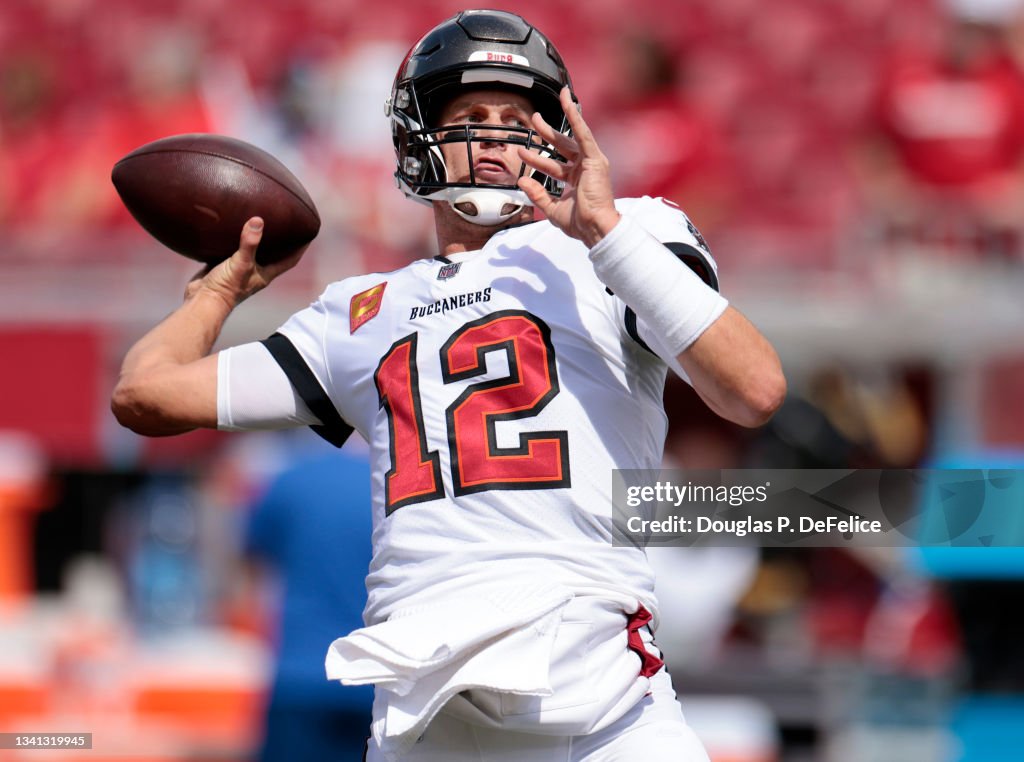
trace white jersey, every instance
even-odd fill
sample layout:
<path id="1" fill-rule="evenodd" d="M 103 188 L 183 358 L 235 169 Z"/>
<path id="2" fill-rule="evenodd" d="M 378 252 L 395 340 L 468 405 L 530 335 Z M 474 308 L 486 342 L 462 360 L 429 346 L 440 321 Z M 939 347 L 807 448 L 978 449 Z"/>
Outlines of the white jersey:
<path id="1" fill-rule="evenodd" d="M 642 548 L 612 547 L 612 470 L 660 468 L 667 421 L 661 404 L 668 358 L 635 315 L 596 278 L 585 247 L 545 221 L 507 229 L 493 236 L 482 250 L 451 257 L 420 260 L 394 272 L 358 276 L 330 285 L 315 304 L 292 317 L 266 344 L 323 426 L 320 433 L 342 440 L 350 425 L 369 442 L 373 475 L 374 555 L 368 581 L 367 625 L 383 621 L 396 610 L 536 573 L 576 590 L 625 592 L 656 613 L 653 577 Z M 657 198 L 622 200 L 616 204 L 717 287 L 714 265 L 700 235 L 681 211 Z"/>

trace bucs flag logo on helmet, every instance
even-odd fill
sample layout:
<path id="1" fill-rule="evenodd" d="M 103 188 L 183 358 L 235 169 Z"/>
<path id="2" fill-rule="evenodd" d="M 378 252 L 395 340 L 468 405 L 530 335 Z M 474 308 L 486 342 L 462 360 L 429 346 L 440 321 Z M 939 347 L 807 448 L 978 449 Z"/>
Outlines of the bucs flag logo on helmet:
<path id="1" fill-rule="evenodd" d="M 350 333 L 354 333 L 359 328 L 378 314 L 381 307 L 383 295 L 388 281 L 385 281 L 353 296 L 350 303 Z"/>

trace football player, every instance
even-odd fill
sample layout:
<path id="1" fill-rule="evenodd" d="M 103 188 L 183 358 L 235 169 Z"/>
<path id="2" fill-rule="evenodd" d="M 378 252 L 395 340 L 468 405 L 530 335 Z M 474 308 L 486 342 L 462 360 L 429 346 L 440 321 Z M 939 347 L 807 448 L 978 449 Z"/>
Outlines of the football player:
<path id="1" fill-rule="evenodd" d="M 263 221 L 249 220 L 235 255 L 189 284 L 183 305 L 128 352 L 112 402 L 119 421 L 140 433 L 160 436 L 206 426 L 230 430 L 307 425 L 337 444 L 355 430 L 371 445 L 374 503 L 373 551 L 364 628 L 337 639 L 327 653 L 327 676 L 351 684 L 375 683 L 377 689 L 368 760 L 514 760 L 521 761 L 706 760 L 706 754 L 685 721 L 653 639 L 658 609 L 652 573 L 642 548 L 612 544 L 612 471 L 659 468 L 666 429 L 661 397 L 668 369 L 682 375 L 717 414 L 744 426 L 766 422 L 785 395 L 785 379 L 770 342 L 719 294 L 716 264 L 696 228 L 673 202 L 657 198 L 613 199 L 607 161 L 578 107 L 568 72 L 552 43 L 519 16 L 499 11 L 464 11 L 427 32 L 401 63 L 387 107 L 396 151 L 398 185 L 408 197 L 434 207 L 439 254 L 392 272 L 367 274 L 331 284 L 313 305 L 294 315 L 270 338 L 209 354 L 231 310 L 298 260 L 262 267 L 253 262 Z"/>

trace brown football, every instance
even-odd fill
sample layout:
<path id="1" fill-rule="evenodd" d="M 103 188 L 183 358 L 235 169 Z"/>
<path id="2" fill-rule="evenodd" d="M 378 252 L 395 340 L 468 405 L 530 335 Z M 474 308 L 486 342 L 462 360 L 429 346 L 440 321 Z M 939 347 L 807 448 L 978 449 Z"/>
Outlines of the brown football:
<path id="1" fill-rule="evenodd" d="M 257 261 L 263 265 L 282 259 L 313 240 L 319 232 L 321 221 L 313 201 L 298 179 L 275 157 L 254 145 L 227 136 L 197 133 L 171 136 L 143 145 L 120 159 L 112 169 L 112 182 L 129 212 L 149 234 L 173 251 L 199 261 L 213 264 L 227 258 L 237 249 L 243 224 L 253 215 L 264 218 L 264 234 L 257 252 Z"/>

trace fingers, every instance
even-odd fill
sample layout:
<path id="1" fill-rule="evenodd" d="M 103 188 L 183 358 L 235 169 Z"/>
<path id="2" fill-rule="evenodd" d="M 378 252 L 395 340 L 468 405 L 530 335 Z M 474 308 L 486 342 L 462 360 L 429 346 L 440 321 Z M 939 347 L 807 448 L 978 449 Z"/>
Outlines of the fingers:
<path id="1" fill-rule="evenodd" d="M 535 179 L 528 177 L 523 177 L 518 180 L 517 185 L 527 196 L 533 205 L 546 215 L 553 204 L 553 199 L 540 183 Z"/>
<path id="2" fill-rule="evenodd" d="M 577 105 L 573 100 L 571 92 L 568 87 L 563 87 L 560 93 L 560 102 L 574 136 L 575 140 L 579 147 L 578 151 L 589 157 L 599 151 L 596 141 L 588 125 L 583 119 L 580 111 Z"/>
<path id="3" fill-rule="evenodd" d="M 568 157 L 578 154 L 580 150 L 576 142 L 571 138 L 559 132 L 546 122 L 543 117 L 539 112 L 535 112 L 532 116 L 533 125 L 538 135 L 545 141 L 556 149 L 561 154 Z"/>
<path id="4" fill-rule="evenodd" d="M 566 181 L 568 174 L 568 169 L 566 164 L 531 152 L 521 147 L 517 150 L 519 158 L 530 167 L 556 179 Z"/>
<path id="5" fill-rule="evenodd" d="M 573 134 L 571 138 L 557 131 L 538 113 L 532 114 L 532 122 L 537 133 L 560 153 L 568 158 L 579 155 L 596 157 L 602 154 L 592 132 L 582 116 L 569 88 L 564 86 L 559 95 L 562 108 Z"/>

